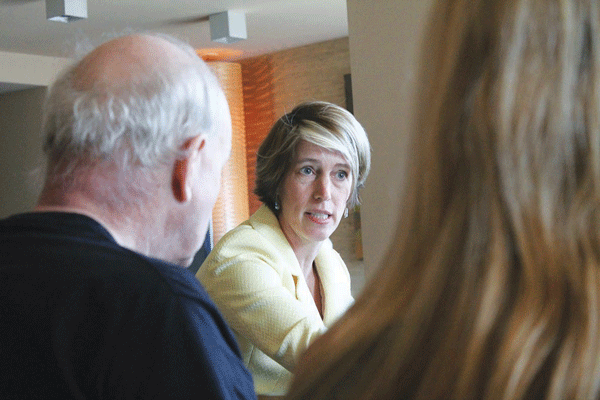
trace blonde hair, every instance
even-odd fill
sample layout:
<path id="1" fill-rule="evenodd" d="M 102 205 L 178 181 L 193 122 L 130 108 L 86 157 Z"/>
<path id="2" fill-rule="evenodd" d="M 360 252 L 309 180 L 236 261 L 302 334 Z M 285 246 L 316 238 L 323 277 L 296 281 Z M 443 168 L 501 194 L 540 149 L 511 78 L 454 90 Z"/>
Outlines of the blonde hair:
<path id="1" fill-rule="evenodd" d="M 360 204 L 360 191 L 363 187 L 369 173 L 371 160 L 370 155 L 371 149 L 367 135 L 362 126 L 350 112 L 334 104 L 321 101 L 310 101 L 299 104 L 290 112 L 279 118 L 274 124 L 259 148 L 257 153 L 255 193 L 263 203 L 267 205 L 274 213 L 278 214 L 275 204 L 279 195 L 279 191 L 290 168 L 291 163 L 295 156 L 296 149 L 302 140 L 309 142 L 321 147 L 339 152 L 346 158 L 351 167 L 351 174 L 353 185 L 347 207 L 353 207 Z"/>
<path id="2" fill-rule="evenodd" d="M 594 399 L 600 397 L 600 139 L 600 9 L 596 0 L 440 0 L 434 10 L 430 38 L 437 40 L 430 55 L 417 134 L 412 146 L 411 174 L 395 239 L 382 265 L 349 312 L 309 349 L 299 365 L 289 396 L 293 399 L 371 399 L 404 398 L 427 399 Z"/>

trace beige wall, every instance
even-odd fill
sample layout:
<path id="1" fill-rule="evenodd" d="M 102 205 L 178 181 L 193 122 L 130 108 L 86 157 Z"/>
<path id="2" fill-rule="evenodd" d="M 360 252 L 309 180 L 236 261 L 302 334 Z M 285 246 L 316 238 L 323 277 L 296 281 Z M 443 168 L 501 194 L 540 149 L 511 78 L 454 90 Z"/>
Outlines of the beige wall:
<path id="1" fill-rule="evenodd" d="M 46 88 L 71 61 L 70 59 L 5 52 L 0 51 L 0 82 L 16 85 L 31 86 L 35 88 L 0 94 L 0 218 L 16 213 L 28 210 L 35 204 L 41 183 L 40 173 L 43 162 L 41 147 L 43 142 L 40 135 L 41 109 Z"/>
<path id="2" fill-rule="evenodd" d="M 47 86 L 54 80 L 55 76 L 71 62 L 71 59 L 14 53 L 0 51 L 0 82 L 30 85 Z"/>
<path id="3" fill-rule="evenodd" d="M 35 204 L 41 183 L 41 171 L 43 167 L 42 138 L 40 133 L 42 113 L 41 109 L 46 90 L 44 86 L 0 95 L 0 201 L 0 218 L 31 209 Z"/>
<path id="4" fill-rule="evenodd" d="M 423 30 L 432 0 L 379 0 L 375 1 L 347 0 L 348 10 L 350 55 L 353 86 L 354 110 L 356 116 L 368 132 L 373 148 L 373 160 L 372 171 L 365 188 L 361 212 L 365 266 L 368 275 L 372 273 L 387 250 L 398 217 L 398 202 L 404 179 L 402 168 L 406 153 L 406 140 L 411 128 L 418 62 Z"/>

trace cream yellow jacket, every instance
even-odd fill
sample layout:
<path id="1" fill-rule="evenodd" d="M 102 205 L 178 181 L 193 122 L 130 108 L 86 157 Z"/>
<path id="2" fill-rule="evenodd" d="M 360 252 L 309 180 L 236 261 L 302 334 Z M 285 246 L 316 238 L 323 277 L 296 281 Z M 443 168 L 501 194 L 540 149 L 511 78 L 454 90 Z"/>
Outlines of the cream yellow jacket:
<path id="1" fill-rule="evenodd" d="M 301 353 L 328 327 L 344 313 L 352 302 L 349 273 L 340 255 L 334 250 L 329 239 L 324 242 L 314 262 L 320 279 L 323 298 L 323 320 L 320 315 L 299 266 L 296 256 L 280 228 L 277 218 L 266 206 L 262 206 L 251 218 L 229 232 L 220 240 L 199 269 L 197 276 L 212 298 L 237 337 L 245 364 L 252 373 L 256 390 L 259 395 L 284 395 L 292 376 L 292 372 Z"/>

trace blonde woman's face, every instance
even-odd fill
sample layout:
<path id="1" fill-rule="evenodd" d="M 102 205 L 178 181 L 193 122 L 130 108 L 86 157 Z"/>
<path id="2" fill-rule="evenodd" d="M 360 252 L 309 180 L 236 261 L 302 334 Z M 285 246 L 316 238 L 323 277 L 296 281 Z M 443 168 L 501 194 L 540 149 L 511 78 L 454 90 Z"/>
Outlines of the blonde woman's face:
<path id="1" fill-rule="evenodd" d="M 302 140 L 297 147 L 296 155 L 284 180 L 279 196 L 281 209 L 279 216 L 279 221 L 283 231 L 293 248 L 298 245 L 325 241 L 334 232 L 343 216 L 351 191 L 353 182 L 350 165 L 344 156 L 339 152 L 326 149 Z"/>

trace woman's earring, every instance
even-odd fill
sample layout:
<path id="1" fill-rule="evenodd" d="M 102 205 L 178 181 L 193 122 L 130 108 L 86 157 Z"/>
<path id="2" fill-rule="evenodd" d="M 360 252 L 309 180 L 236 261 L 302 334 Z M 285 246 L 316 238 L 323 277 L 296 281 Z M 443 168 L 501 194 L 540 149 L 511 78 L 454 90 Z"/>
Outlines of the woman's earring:
<path id="1" fill-rule="evenodd" d="M 274 206 L 275 210 L 279 210 L 280 208 L 280 206 L 278 202 L 276 201 L 275 200 Z"/>
<path id="2" fill-rule="evenodd" d="M 344 218 L 347 218 L 349 214 L 349 211 L 347 207 L 344 212 Z"/>

